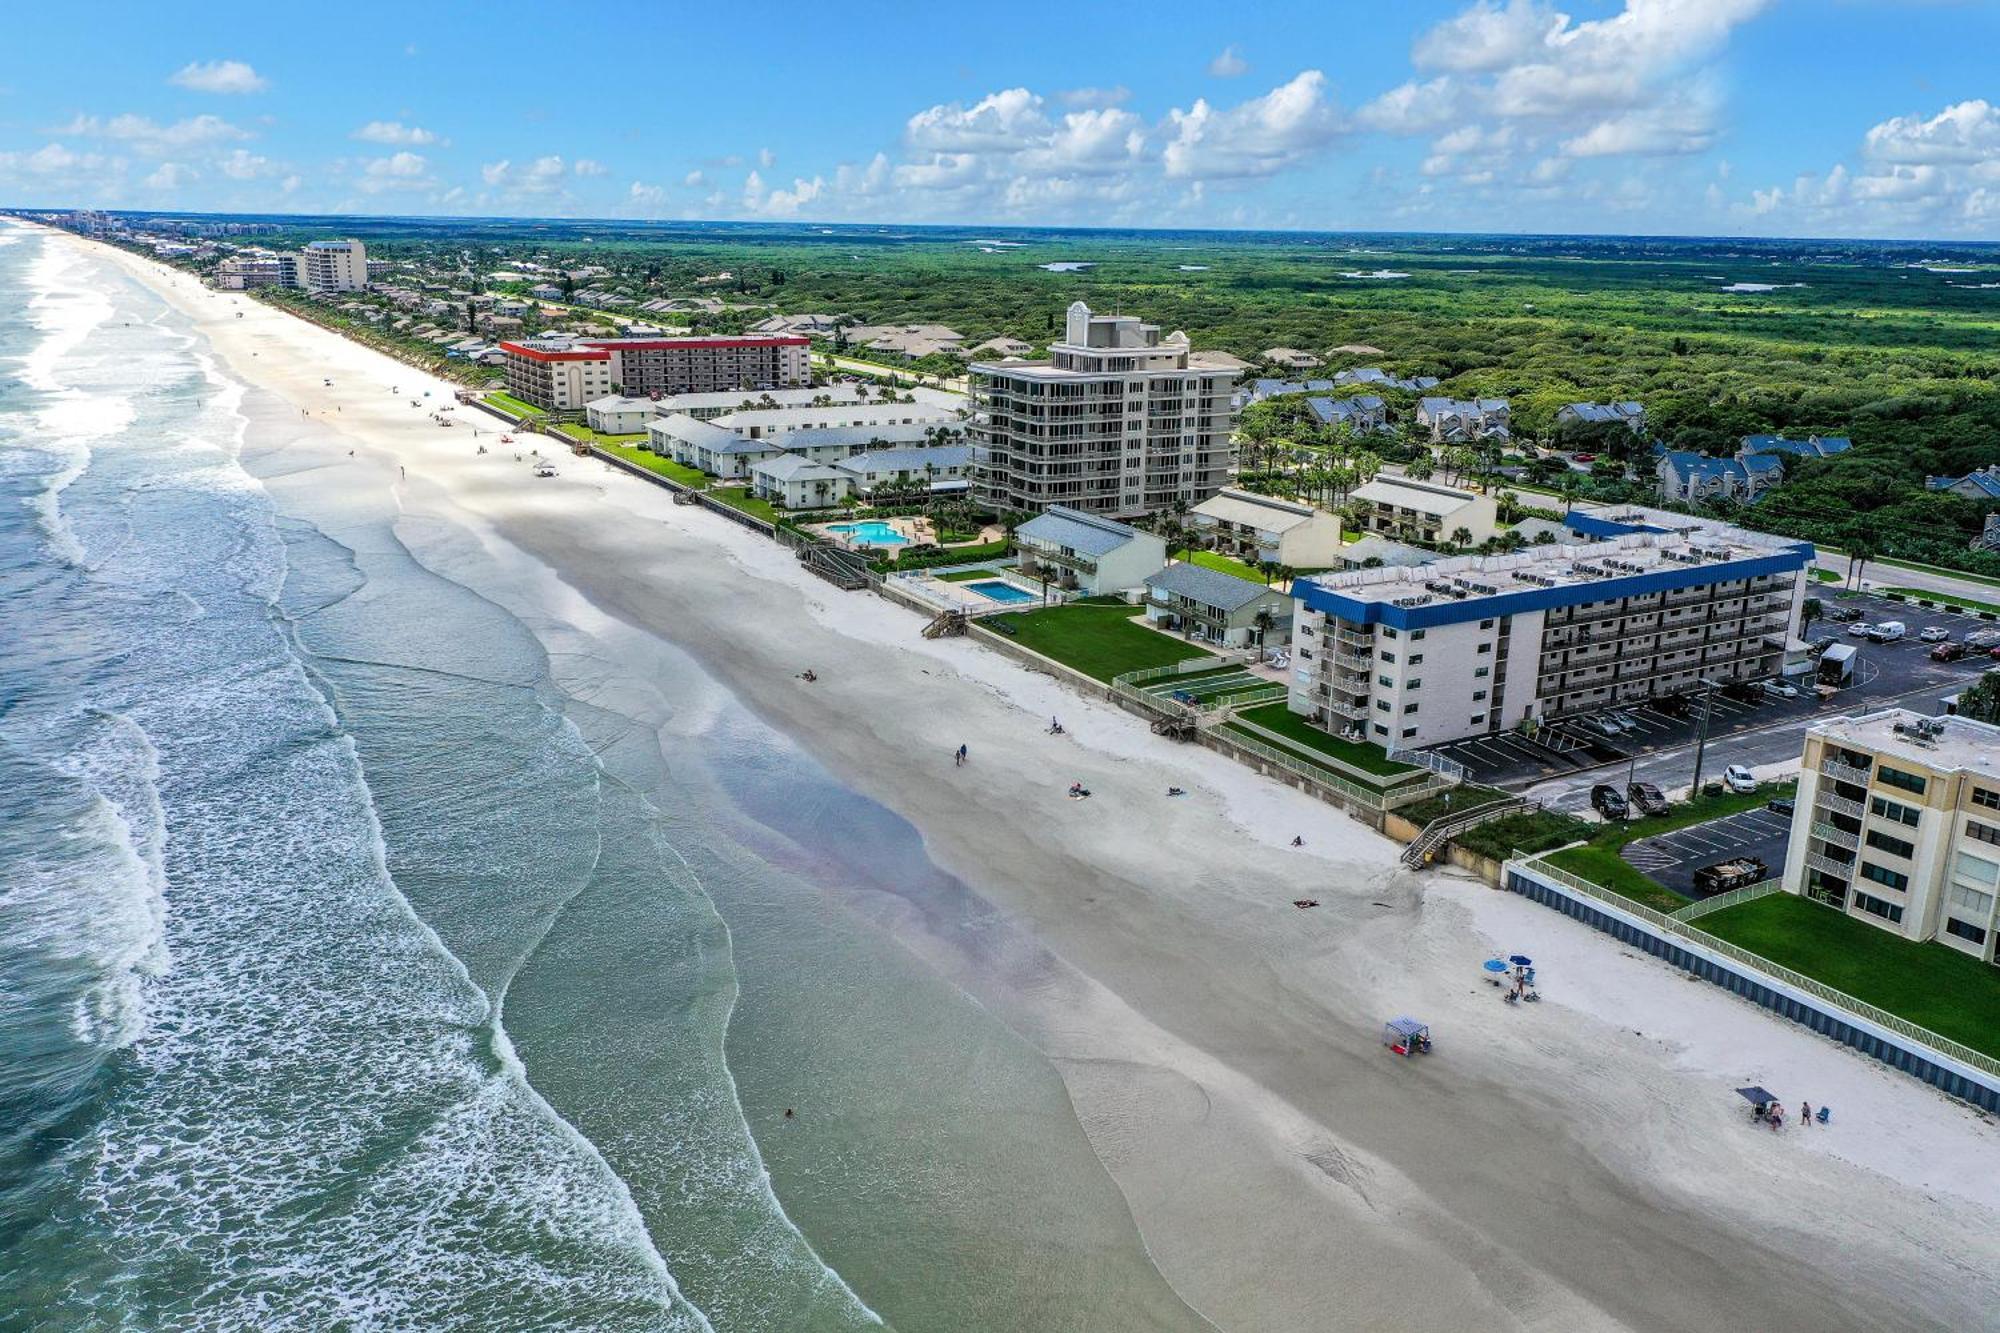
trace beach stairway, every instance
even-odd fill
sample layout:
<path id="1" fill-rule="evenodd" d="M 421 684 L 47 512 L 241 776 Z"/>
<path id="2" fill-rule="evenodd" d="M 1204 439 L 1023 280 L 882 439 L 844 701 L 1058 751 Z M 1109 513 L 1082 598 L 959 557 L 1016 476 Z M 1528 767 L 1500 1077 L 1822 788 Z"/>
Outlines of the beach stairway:
<path id="1" fill-rule="evenodd" d="M 961 636 L 966 633 L 969 617 L 963 609 L 946 609 L 933 618 L 922 630 L 922 636 L 927 639 Z"/>
<path id="2" fill-rule="evenodd" d="M 1432 820 L 1404 850 L 1400 861 L 1406 868 L 1419 869 L 1429 864 L 1453 837 L 1491 820 L 1518 812 L 1540 808 L 1540 803 L 1519 796 L 1490 802 L 1467 810 L 1446 813 Z"/>
<path id="3" fill-rule="evenodd" d="M 1160 735 L 1177 741 L 1190 742 L 1196 739 L 1198 728 L 1196 720 L 1191 715 L 1172 715 L 1158 718 L 1151 723 L 1152 734 Z"/>
<path id="4" fill-rule="evenodd" d="M 866 559 L 854 551 L 824 543 L 813 543 L 798 548 L 798 558 L 811 572 L 845 590 L 852 591 L 864 589 L 871 585 L 873 578 Z"/>

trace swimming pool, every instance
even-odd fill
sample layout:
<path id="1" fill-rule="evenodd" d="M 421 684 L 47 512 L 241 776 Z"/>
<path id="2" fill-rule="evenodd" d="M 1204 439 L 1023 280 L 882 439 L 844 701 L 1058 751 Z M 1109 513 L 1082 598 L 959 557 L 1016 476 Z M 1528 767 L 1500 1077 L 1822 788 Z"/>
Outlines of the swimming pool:
<path id="1" fill-rule="evenodd" d="M 1002 580 L 990 580 L 969 583 L 965 585 L 967 589 L 994 601 L 1011 604 L 1036 601 L 1035 594 Z"/>
<path id="2" fill-rule="evenodd" d="M 906 544 L 911 540 L 888 523 L 880 520 L 867 520 L 858 522 L 833 524 L 828 527 L 829 531 L 849 538 L 854 544 L 881 547 L 887 547 Z"/>

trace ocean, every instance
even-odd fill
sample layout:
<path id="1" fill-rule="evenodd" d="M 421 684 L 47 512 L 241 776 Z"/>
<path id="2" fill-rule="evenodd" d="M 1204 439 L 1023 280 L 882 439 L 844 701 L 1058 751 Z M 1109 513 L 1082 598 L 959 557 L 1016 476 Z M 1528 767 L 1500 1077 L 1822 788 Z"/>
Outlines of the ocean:
<path id="1" fill-rule="evenodd" d="M 360 480 L 336 435 L 224 372 L 187 319 L 103 261 L 24 227 L 0 227 L 0 1329 L 728 1329 L 1202 1327 L 1151 1265 L 1122 1198 L 1085 1141 L 1052 1065 L 905 942 L 932 920 L 961 931 L 991 910 L 926 859 L 918 830 L 856 793 L 752 714 L 676 646 L 556 599 L 525 605 L 526 578 L 465 527 L 402 516 L 379 480 Z"/>

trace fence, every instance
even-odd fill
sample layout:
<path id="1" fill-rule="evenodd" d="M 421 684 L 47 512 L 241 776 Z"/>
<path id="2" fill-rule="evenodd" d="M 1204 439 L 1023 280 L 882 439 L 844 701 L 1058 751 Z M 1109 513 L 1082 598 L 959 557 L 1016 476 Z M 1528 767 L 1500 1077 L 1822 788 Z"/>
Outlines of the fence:
<path id="1" fill-rule="evenodd" d="M 1425 768 L 1442 776 L 1451 778 L 1458 782 L 1467 781 L 1467 771 L 1464 765 L 1433 751 L 1392 746 L 1385 749 L 1385 756 L 1392 761 Z"/>
<path id="2" fill-rule="evenodd" d="M 1757 883 L 1714 895 L 1706 899 L 1694 902 L 1669 914 L 1674 920 L 1685 923 L 1713 913 L 1781 891 L 1781 880 L 1769 879 Z"/>
<path id="3" fill-rule="evenodd" d="M 1262 725 L 1240 717 L 1234 717 L 1229 720 L 1232 728 L 1249 731 L 1262 743 L 1296 754 L 1307 762 L 1334 769 L 1366 785 L 1384 788 L 1399 787 L 1403 782 L 1417 780 L 1422 770 L 1414 769 L 1406 773 L 1379 776 L 1330 754 L 1318 754 L 1308 757 L 1298 752 L 1297 748 L 1285 743 L 1285 738 Z"/>
<path id="4" fill-rule="evenodd" d="M 1706 980 L 1985 1109 L 2000 1111 L 2000 1060 L 1946 1037 L 1676 919 L 1632 901 L 1518 850 L 1503 866 L 1503 886 L 1592 926 Z M 1767 896 L 1765 884 L 1739 891 L 1749 896 Z"/>

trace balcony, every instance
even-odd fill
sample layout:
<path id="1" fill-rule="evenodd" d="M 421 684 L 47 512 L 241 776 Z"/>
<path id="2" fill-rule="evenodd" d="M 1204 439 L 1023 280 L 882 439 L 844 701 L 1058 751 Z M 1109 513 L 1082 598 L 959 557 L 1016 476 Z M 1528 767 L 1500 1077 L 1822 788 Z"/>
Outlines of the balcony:
<path id="1" fill-rule="evenodd" d="M 1352 703 L 1344 699 L 1336 697 L 1327 700 L 1326 705 L 1328 711 L 1353 721 L 1364 722 L 1370 717 L 1366 706 Z"/>
<path id="2" fill-rule="evenodd" d="M 1870 779 L 1869 769 L 1852 766 L 1833 759 L 1823 759 L 1819 770 L 1822 775 L 1837 781 L 1866 788 Z"/>
<path id="3" fill-rule="evenodd" d="M 1844 863 L 1819 853 L 1809 851 L 1805 854 L 1804 861 L 1807 866 L 1846 883 L 1852 879 L 1855 869 L 1853 863 Z"/>
<path id="4" fill-rule="evenodd" d="M 1373 670 L 1374 659 L 1370 655 L 1354 653 L 1343 647 L 1337 646 L 1333 655 L 1335 661 L 1339 664 L 1364 673 Z"/>
<path id="5" fill-rule="evenodd" d="M 1860 839 L 1857 834 L 1847 832 L 1832 824 L 1821 821 L 1814 821 L 1810 827 L 1810 833 L 1813 838 L 1852 851 L 1858 851 Z"/>

